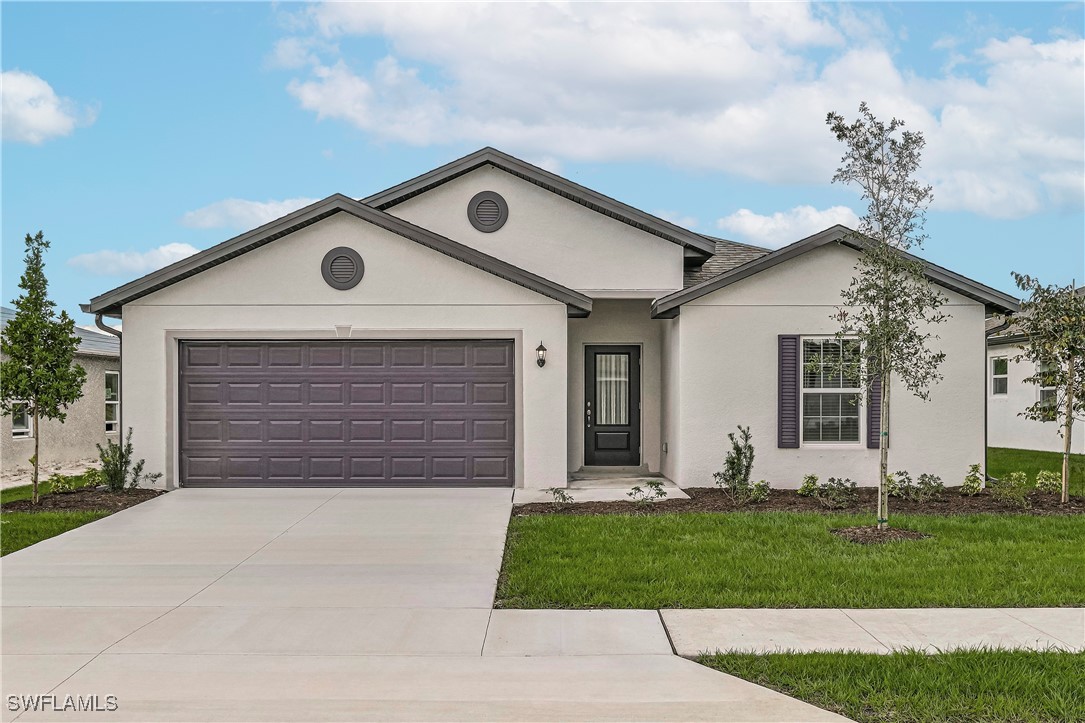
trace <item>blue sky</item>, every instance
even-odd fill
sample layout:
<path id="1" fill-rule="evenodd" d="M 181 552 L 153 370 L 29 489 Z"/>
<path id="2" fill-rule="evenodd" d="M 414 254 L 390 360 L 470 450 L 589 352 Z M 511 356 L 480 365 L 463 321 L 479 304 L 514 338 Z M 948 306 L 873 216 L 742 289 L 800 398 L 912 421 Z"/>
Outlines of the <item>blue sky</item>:
<path id="1" fill-rule="evenodd" d="M 970 3 L 693 5 L 438 5 L 202 3 L 3 3 L 2 292 L 5 306 L 16 295 L 24 235 L 42 228 L 54 244 L 47 261 L 54 299 L 74 314 L 79 302 L 335 191 L 361 197 L 491 144 L 640 208 L 708 233 L 772 247 L 863 212 L 855 191 L 828 183 L 841 152 L 823 123 L 828 109 L 852 116 L 864 98 L 880 117 L 900 116 L 929 139 L 922 175 L 936 188 L 924 256 L 978 280 L 1012 292 L 1011 269 L 1059 283 L 1085 279 L 1085 83 L 1082 3 Z"/>

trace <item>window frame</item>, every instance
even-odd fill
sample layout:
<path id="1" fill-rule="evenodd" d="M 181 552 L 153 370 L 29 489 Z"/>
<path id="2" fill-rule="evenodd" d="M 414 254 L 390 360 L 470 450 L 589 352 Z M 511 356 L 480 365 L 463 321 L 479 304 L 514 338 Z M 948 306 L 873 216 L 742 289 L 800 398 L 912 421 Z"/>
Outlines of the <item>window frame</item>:
<path id="1" fill-rule="evenodd" d="M 861 375 L 857 387 L 806 387 L 807 378 L 805 346 L 807 341 L 841 341 L 833 335 L 802 335 L 799 339 L 800 371 L 799 390 L 799 430 L 800 446 L 810 446 L 819 448 L 838 447 L 851 449 L 863 446 L 866 429 L 866 407 L 865 390 L 862 385 Z M 825 395 L 832 394 L 843 396 L 854 394 L 856 399 L 857 435 L 854 440 L 808 440 L 806 436 L 806 399 L 808 394 Z M 853 337 L 845 337 L 843 341 L 858 341 Z M 824 415 L 819 415 L 818 419 L 824 419 Z M 843 415 L 837 415 L 838 419 L 843 419 Z"/>
<path id="2" fill-rule="evenodd" d="M 990 357 L 989 373 L 990 385 L 990 396 L 995 397 L 1007 397 L 1009 385 L 1009 357 L 1004 355 Z M 1000 360 L 1006 362 L 1006 372 L 1003 374 L 995 374 L 995 364 Z M 1005 388 L 1003 392 L 996 391 L 995 384 L 997 380 L 1005 380 Z"/>
<path id="3" fill-rule="evenodd" d="M 1042 421 L 1057 421 L 1058 390 L 1058 386 L 1050 386 L 1044 385 L 1042 381 L 1038 384 L 1037 401 L 1041 404 L 1045 402 L 1045 393 L 1050 393 L 1052 398 L 1050 406 L 1050 418 Z M 1041 376 L 1047 371 L 1046 367 L 1052 367 L 1056 365 L 1045 363 L 1037 364 L 1037 375 Z"/>
<path id="4" fill-rule="evenodd" d="M 10 416 L 12 421 L 12 439 L 32 439 L 34 436 L 34 424 L 33 417 L 26 411 L 26 402 L 17 401 L 19 402 L 13 402 L 13 406 L 22 406 L 26 421 L 25 427 L 20 428 L 16 428 L 15 423 L 15 415 L 14 411 Z"/>
<path id="5" fill-rule="evenodd" d="M 105 405 L 105 434 L 110 435 L 119 434 L 120 424 L 120 409 L 121 393 L 120 372 L 116 370 L 105 370 L 104 382 L 106 394 Z M 108 380 L 111 375 L 116 376 L 116 399 L 111 401 L 108 397 Z M 108 419 L 108 410 L 111 406 L 115 407 L 115 415 L 113 420 Z M 109 425 L 113 425 L 112 430 Z"/>

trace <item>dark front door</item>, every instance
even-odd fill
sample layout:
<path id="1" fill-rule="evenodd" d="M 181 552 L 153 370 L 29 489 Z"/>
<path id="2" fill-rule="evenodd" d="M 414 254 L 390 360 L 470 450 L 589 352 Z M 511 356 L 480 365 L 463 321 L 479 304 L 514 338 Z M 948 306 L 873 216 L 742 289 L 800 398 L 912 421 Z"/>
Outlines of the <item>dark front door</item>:
<path id="1" fill-rule="evenodd" d="M 585 350 L 585 465 L 632 466 L 640 465 L 640 348 L 636 346 L 587 346 Z"/>
<path id="2" fill-rule="evenodd" d="M 414 485 L 511 486 L 514 480 L 515 356 L 512 341 L 447 339 L 420 341 L 193 341 L 180 344 L 180 473 L 185 486 L 381 486 Z"/>

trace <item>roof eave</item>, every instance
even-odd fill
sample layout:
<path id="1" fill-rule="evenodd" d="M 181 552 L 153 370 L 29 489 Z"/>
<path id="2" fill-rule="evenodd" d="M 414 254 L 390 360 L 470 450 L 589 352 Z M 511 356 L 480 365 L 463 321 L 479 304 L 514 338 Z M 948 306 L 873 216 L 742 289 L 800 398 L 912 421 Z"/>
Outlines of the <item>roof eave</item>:
<path id="1" fill-rule="evenodd" d="M 653 306 L 653 318 L 672 318 L 671 310 L 724 287 L 832 242 L 837 242 L 856 250 L 862 250 L 864 239 L 851 229 L 838 224 L 695 285 L 656 300 Z M 987 313 L 1013 314 L 1019 311 L 1019 301 L 1015 298 L 911 254 L 905 255 L 923 264 L 925 275 L 933 282 L 983 304 Z"/>
<path id="2" fill-rule="evenodd" d="M 123 305 L 180 281 L 340 212 L 346 212 L 390 232 L 404 237 L 470 265 L 565 304 L 571 315 L 589 315 L 592 308 L 592 301 L 589 297 L 508 263 L 340 194 L 336 194 L 270 223 L 226 241 L 92 299 L 89 303 L 79 305 L 84 312 L 119 317 Z"/>
<path id="3" fill-rule="evenodd" d="M 657 236 L 709 256 L 714 252 L 714 243 L 700 235 L 635 208 L 493 148 L 487 147 L 424 174 L 362 199 L 362 203 L 385 210 L 485 165 L 491 165 L 598 212 Z"/>

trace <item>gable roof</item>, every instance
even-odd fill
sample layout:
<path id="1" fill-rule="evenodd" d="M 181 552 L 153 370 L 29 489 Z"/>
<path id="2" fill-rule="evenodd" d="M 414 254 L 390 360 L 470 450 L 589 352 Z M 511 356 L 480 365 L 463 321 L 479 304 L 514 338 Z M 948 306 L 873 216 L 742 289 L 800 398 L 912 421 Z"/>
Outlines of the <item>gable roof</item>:
<path id="1" fill-rule="evenodd" d="M 76 326 L 74 330 L 75 335 L 79 337 L 79 342 L 76 354 L 93 356 L 120 357 L 120 342 L 117 337 L 100 332 L 93 331 Z M 0 334 L 10 320 L 15 317 L 16 310 L 6 307 L 0 307 Z"/>
<path id="2" fill-rule="evenodd" d="M 602 214 L 697 252 L 702 256 L 714 253 L 714 243 L 710 239 L 594 191 L 562 177 L 490 147 L 486 147 L 450 163 L 363 199 L 363 203 L 383 211 L 485 165 L 490 165 Z"/>
<path id="3" fill-rule="evenodd" d="M 660 298 L 652 304 L 652 318 L 672 318 L 678 315 L 681 305 L 784 262 L 830 243 L 837 243 L 859 251 L 864 244 L 853 230 L 841 225 L 836 225 L 825 230 L 772 252 L 759 257 L 693 286 Z M 1020 307 L 1017 299 L 1004 293 L 910 254 L 904 254 L 909 258 L 919 262 L 923 265 L 925 275 L 932 282 L 984 304 L 988 313 L 1015 313 Z"/>
<path id="4" fill-rule="evenodd" d="M 566 304 L 570 316 L 584 317 L 591 313 L 592 303 L 589 297 L 512 265 L 506 262 L 415 225 L 341 194 L 335 194 L 276 220 L 214 246 L 96 297 L 80 307 L 84 312 L 114 316 L 119 315 L 122 306 L 175 283 L 339 213 L 346 213 L 501 278 Z"/>
<path id="5" fill-rule="evenodd" d="M 688 288 L 748 262 L 770 253 L 769 249 L 759 247 L 730 240 L 709 236 L 701 234 L 706 238 L 714 242 L 715 248 L 714 254 L 705 261 L 702 266 L 686 269 L 684 276 L 684 288 Z"/>

